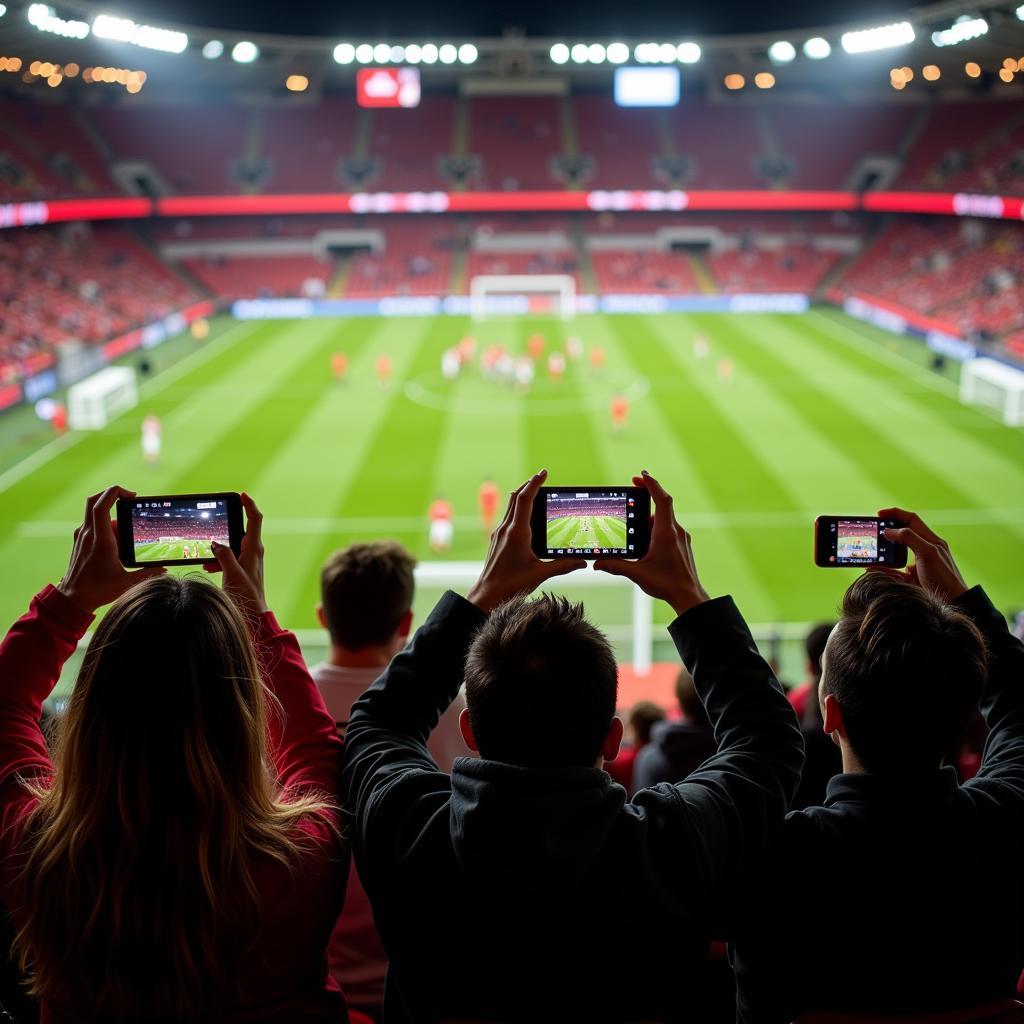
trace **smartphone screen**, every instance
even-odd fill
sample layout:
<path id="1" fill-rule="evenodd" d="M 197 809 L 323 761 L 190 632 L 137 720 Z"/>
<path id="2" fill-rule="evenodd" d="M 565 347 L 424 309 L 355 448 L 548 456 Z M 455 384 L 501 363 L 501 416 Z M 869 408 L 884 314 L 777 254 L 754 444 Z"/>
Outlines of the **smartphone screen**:
<path id="1" fill-rule="evenodd" d="M 825 567 L 854 567 L 878 564 L 901 568 L 907 564 L 907 551 L 906 546 L 887 540 L 882 533 L 886 527 L 898 527 L 902 524 L 894 520 L 885 520 L 872 517 L 840 516 L 820 516 L 815 521 L 815 560 L 817 565 Z"/>
<path id="2" fill-rule="evenodd" d="M 541 558 L 555 558 L 566 557 L 592 559 L 604 557 L 641 558 L 649 548 L 650 516 L 649 493 L 640 487 L 545 487 L 540 490 L 535 501 L 532 520 L 532 539 L 534 552 Z"/>
<path id="3" fill-rule="evenodd" d="M 212 543 L 217 542 L 238 551 L 242 533 L 240 497 L 235 493 L 205 494 L 157 496 L 140 496 L 118 501 L 118 530 L 120 555 L 123 563 L 130 566 L 199 564 L 214 561 Z"/>

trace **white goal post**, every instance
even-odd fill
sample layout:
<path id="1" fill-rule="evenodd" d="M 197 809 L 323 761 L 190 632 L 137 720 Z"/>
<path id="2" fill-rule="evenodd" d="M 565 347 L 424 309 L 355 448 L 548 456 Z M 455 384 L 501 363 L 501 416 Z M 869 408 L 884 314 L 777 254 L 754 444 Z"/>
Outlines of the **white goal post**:
<path id="1" fill-rule="evenodd" d="M 994 359 L 982 357 L 966 360 L 962 366 L 960 384 L 960 401 L 966 404 L 981 404 L 996 408 L 1000 411 L 1004 423 L 1008 426 L 1019 426 L 1024 424 L 1024 372 Z"/>
<path id="2" fill-rule="evenodd" d="M 78 430 L 90 430 L 103 429 L 115 416 L 137 405 L 138 395 L 135 372 L 131 367 L 108 367 L 69 388 L 67 397 L 69 427 Z"/>
<path id="3" fill-rule="evenodd" d="M 572 275 L 562 274 L 477 275 L 470 279 L 470 309 L 473 320 L 482 320 L 491 315 L 521 315 L 531 313 L 549 313 L 555 310 L 561 319 L 568 320 L 576 315 L 576 282 Z"/>

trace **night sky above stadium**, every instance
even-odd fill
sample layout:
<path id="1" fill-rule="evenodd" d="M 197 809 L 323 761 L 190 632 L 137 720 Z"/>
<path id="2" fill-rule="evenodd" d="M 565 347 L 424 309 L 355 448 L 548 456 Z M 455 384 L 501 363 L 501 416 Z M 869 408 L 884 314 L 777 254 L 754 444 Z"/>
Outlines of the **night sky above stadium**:
<path id="1" fill-rule="evenodd" d="M 696 36 L 781 30 L 885 17 L 908 8 L 906 0 L 827 0 L 735 0 L 731 3 L 670 4 L 660 0 L 595 0 L 591 2 L 559 3 L 548 0 L 505 0 L 501 3 L 476 0 L 449 0 L 443 3 L 401 1 L 336 3 L 305 0 L 295 3 L 268 0 L 132 0 L 132 10 L 156 20 L 214 28 L 300 35 L 405 37 L 411 35 L 496 36 L 508 27 L 520 27 L 535 36 L 579 35 L 588 37 L 687 34 Z"/>

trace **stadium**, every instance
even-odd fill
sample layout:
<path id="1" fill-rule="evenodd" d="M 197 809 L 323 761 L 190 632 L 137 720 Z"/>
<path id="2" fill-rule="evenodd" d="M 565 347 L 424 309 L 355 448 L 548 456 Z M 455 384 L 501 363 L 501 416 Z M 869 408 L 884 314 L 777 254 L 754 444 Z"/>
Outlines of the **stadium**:
<path id="1" fill-rule="evenodd" d="M 916 510 L 949 545 L 968 584 L 978 583 L 1009 622 L 1024 606 L 1024 6 L 1004 0 L 877 5 L 868 16 L 854 4 L 671 14 L 639 7 L 635 19 L 533 11 L 372 12 L 246 11 L 245 5 L 4 1 L 0 19 L 0 612 L 12 624 L 44 583 L 61 580 L 85 498 L 117 482 L 143 496 L 245 491 L 265 516 L 266 599 L 311 666 L 330 654 L 321 606 L 321 570 L 333 552 L 355 542 L 396 540 L 417 559 L 414 629 L 448 588 L 464 595 L 477 578 L 509 493 L 543 467 L 550 485 L 625 486 L 647 469 L 671 492 L 708 594 L 731 594 L 784 686 L 806 679 L 805 639 L 815 623 L 833 621 L 854 571 L 814 566 L 816 516 L 874 516 L 888 507 Z M 615 648 L 621 715 L 643 700 L 673 710 L 678 657 L 667 627 L 675 611 L 624 578 L 584 569 L 549 587 L 581 602 Z M 624 551 L 626 521 L 585 504 L 548 526 L 553 546 Z M 138 533 L 144 558 L 214 558 L 206 525 Z M 69 657 L 54 694 L 60 710 L 72 692 L 90 631 Z"/>

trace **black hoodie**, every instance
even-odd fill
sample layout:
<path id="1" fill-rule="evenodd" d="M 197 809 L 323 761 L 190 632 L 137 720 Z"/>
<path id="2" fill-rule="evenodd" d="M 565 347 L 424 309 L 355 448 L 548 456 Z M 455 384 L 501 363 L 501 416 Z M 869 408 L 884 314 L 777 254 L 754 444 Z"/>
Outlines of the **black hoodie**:
<path id="1" fill-rule="evenodd" d="M 702 969 L 711 935 L 722 935 L 730 899 L 779 827 L 798 780 L 803 748 L 794 714 L 729 597 L 696 606 L 669 627 L 716 728 L 720 752 L 684 783 L 641 791 L 631 803 L 604 771 L 592 768 L 537 769 L 466 757 L 456 760 L 451 777 L 438 771 L 425 746 L 426 737 L 461 685 L 466 649 L 486 616 L 459 596 L 447 593 L 407 648 L 354 706 L 347 734 L 344 774 L 355 858 L 390 962 L 384 1020 L 434 1021 L 448 1018 L 617 1020 L 685 1015 L 688 978 Z"/>

